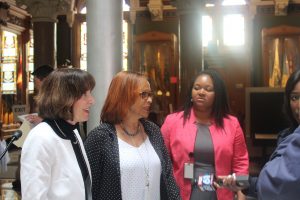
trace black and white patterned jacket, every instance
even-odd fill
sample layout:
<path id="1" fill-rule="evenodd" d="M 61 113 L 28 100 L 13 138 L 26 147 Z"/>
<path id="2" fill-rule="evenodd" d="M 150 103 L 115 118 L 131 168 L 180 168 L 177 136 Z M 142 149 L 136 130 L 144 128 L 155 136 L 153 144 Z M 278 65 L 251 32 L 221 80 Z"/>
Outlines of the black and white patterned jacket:
<path id="1" fill-rule="evenodd" d="M 118 139 L 114 125 L 106 123 L 102 123 L 90 132 L 85 142 L 86 152 L 90 163 L 92 175 L 92 186 L 93 200 L 122 200 L 121 189 L 121 181 L 119 157 Z M 161 134 L 159 127 L 153 123 L 147 120 L 141 119 L 141 122 L 147 135 L 161 162 L 162 173 L 160 179 L 160 185 L 161 200 L 181 200 L 178 187 L 173 176 L 172 164 Z"/>

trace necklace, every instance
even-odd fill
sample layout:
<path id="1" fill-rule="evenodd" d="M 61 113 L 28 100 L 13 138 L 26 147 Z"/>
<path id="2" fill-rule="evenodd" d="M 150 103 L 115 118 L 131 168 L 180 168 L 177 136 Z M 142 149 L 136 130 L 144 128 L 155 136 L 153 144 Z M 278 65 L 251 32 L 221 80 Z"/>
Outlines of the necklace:
<path id="1" fill-rule="evenodd" d="M 146 165 L 146 161 L 144 160 L 142 155 L 138 147 L 137 147 L 137 151 L 139 156 L 142 161 L 145 175 L 145 186 L 148 190 L 149 188 L 150 183 L 149 178 L 149 173 L 150 169 L 149 165 L 149 161 L 148 159 L 147 166 Z M 146 156 L 149 157 L 148 150 L 146 143 L 146 140 L 144 136 L 143 137 L 144 143 L 142 145 L 144 144 L 146 152 Z M 132 137 L 130 137 L 131 141 L 135 147 L 137 146 L 134 141 Z"/>
<path id="2" fill-rule="evenodd" d="M 138 125 L 137 129 L 135 133 L 130 133 L 125 127 L 121 121 L 120 126 L 125 134 L 131 137 L 133 137 L 139 134 L 140 132 L 140 123 L 138 123 Z"/>
<path id="3" fill-rule="evenodd" d="M 63 136 L 68 137 L 66 135 L 61 129 L 57 123 L 55 119 L 54 121 L 56 126 L 60 132 Z M 76 141 L 74 142 L 72 141 L 73 144 L 77 144 L 78 142 L 78 140 L 76 136 L 75 137 Z"/>

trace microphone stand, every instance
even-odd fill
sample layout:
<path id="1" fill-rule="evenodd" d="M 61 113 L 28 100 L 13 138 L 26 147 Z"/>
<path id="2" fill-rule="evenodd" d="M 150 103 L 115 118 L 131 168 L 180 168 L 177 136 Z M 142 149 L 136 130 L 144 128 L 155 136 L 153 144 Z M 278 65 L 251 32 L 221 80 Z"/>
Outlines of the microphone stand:
<path id="1" fill-rule="evenodd" d="M 16 139 L 16 137 L 12 137 L 12 138 L 8 144 L 5 149 L 2 153 L 0 157 L 0 161 L 4 156 L 6 152 L 7 152 L 9 147 L 11 146 L 12 142 L 14 142 Z"/>

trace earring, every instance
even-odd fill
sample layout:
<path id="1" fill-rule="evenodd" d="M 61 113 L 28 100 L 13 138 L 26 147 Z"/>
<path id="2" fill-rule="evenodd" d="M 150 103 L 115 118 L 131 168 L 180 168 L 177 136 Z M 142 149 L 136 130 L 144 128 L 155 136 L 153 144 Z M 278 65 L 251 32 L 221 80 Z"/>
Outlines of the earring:
<path id="1" fill-rule="evenodd" d="M 191 102 L 193 102 L 193 99 L 191 97 Z"/>

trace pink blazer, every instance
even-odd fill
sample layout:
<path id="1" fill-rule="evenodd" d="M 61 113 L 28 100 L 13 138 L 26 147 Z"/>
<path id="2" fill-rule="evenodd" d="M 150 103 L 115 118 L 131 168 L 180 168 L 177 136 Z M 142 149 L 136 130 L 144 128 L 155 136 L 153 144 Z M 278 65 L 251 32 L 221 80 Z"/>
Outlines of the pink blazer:
<path id="1" fill-rule="evenodd" d="M 161 129 L 165 143 L 170 154 L 173 165 L 174 175 L 177 182 L 180 188 L 181 195 L 184 200 L 189 200 L 191 193 L 191 181 L 183 178 L 184 170 L 184 163 L 189 162 L 190 160 L 189 153 L 194 151 L 194 146 L 197 128 L 195 121 L 195 115 L 192 109 L 190 119 L 186 121 L 185 127 L 183 124 L 183 112 L 175 113 L 168 115 Z M 249 161 L 247 147 L 245 143 L 244 135 L 237 119 L 231 115 L 230 117 L 224 119 L 224 129 L 217 128 L 213 121 L 209 128 L 211 135 L 214 148 L 216 175 L 228 175 L 232 173 L 241 174 L 248 174 Z M 233 193 L 226 189 L 218 189 L 217 194 L 218 200 L 233 200 Z"/>

